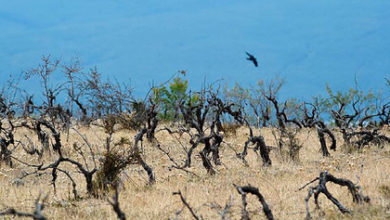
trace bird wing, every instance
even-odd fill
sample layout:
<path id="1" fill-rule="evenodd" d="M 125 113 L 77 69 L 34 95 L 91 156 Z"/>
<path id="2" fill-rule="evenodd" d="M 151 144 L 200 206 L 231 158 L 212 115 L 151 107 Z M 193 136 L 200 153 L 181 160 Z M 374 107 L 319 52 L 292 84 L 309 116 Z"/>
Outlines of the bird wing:
<path id="1" fill-rule="evenodd" d="M 258 66 L 258 63 L 255 57 L 251 54 L 247 52 L 246 53 L 248 56 L 247 60 L 249 60 L 253 62 L 256 67 Z"/>

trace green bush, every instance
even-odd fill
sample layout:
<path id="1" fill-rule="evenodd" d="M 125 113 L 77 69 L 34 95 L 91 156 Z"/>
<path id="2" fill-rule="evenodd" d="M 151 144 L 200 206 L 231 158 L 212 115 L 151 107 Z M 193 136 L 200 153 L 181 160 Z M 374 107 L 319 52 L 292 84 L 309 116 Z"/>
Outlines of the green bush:
<path id="1" fill-rule="evenodd" d="M 179 108 L 180 104 L 189 97 L 187 94 L 188 84 L 188 80 L 182 79 L 179 75 L 169 82 L 169 87 L 162 85 L 158 87 L 153 88 L 153 99 L 156 104 L 160 106 L 160 118 L 164 120 L 173 120 L 178 118 L 180 109 Z"/>

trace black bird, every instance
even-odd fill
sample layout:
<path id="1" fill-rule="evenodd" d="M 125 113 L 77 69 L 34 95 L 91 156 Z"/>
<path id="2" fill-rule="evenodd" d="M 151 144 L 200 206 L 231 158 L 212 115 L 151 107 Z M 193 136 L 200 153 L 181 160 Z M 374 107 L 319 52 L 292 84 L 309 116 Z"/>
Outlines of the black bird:
<path id="1" fill-rule="evenodd" d="M 247 52 L 246 53 L 248 56 L 247 60 L 252 61 L 256 67 L 258 67 L 258 63 L 255 57 L 251 54 Z"/>

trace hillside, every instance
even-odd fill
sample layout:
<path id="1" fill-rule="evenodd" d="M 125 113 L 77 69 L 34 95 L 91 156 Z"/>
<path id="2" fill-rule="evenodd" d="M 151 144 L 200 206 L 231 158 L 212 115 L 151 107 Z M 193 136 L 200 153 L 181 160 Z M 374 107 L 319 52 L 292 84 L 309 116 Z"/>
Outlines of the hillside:
<path id="1" fill-rule="evenodd" d="M 226 213 L 227 219 L 240 219 L 242 206 L 241 197 L 232 184 L 257 186 L 272 210 L 275 219 L 302 219 L 306 216 L 304 200 L 308 192 L 308 188 L 298 191 L 300 187 L 317 177 L 321 171 L 327 171 L 337 177 L 349 179 L 360 186 L 363 193 L 371 198 L 370 204 L 362 205 L 353 204 L 347 188 L 328 183 L 328 189 L 342 204 L 353 211 L 353 215 L 342 215 L 332 203 L 323 196 L 319 197 L 322 212 L 314 211 L 313 199 L 309 204 L 313 217 L 324 219 L 385 219 L 390 217 L 390 144 L 380 147 L 374 146 L 358 151 L 347 153 L 345 148 L 339 146 L 335 152 L 331 151 L 331 156 L 326 158 L 321 155 L 320 147 L 314 130 L 302 130 L 298 136 L 303 146 L 300 152 L 298 161 L 292 161 L 281 155 L 279 149 L 272 147 L 271 158 L 273 163 L 271 167 L 264 167 L 259 156 L 250 149 L 247 158 L 248 166 L 235 156 L 235 151 L 240 152 L 248 136 L 248 129 L 238 128 L 236 135 L 230 134 L 220 148 L 220 152 L 222 165 L 216 167 L 216 174 L 210 176 L 203 167 L 197 150 L 191 167 L 186 169 L 194 174 L 187 173 L 182 170 L 170 168 L 173 164 L 165 154 L 156 148 L 156 142 L 143 141 L 141 145 L 142 155 L 154 172 L 157 181 L 150 187 L 148 183 L 148 176 L 139 165 L 131 165 L 125 168 L 119 176 L 121 182 L 119 196 L 120 207 L 129 219 L 174 219 L 176 212 L 179 219 L 192 219 L 191 214 L 183 205 L 179 197 L 171 194 L 180 190 L 197 215 L 205 219 L 221 219 L 218 213 L 222 211 L 227 203 L 231 206 Z M 41 172 L 22 179 L 17 179 L 34 169 L 14 160 L 14 168 L 1 165 L 0 183 L 1 203 L 3 208 L 12 207 L 20 211 L 34 211 L 34 202 L 39 194 L 48 195 L 43 213 L 48 219 L 115 219 L 116 215 L 106 198 L 112 195 L 112 190 L 100 199 L 87 196 L 83 177 L 75 168 L 68 165 L 61 167 L 69 172 L 77 183 L 77 191 L 82 198 L 74 201 L 71 183 L 65 175 L 59 173 L 56 183 L 56 191 L 53 192 L 51 172 Z M 77 130 L 87 138 L 97 158 L 101 161 L 107 135 L 101 127 L 92 126 L 89 128 L 81 127 Z M 165 130 L 157 133 L 156 137 L 162 148 L 170 152 L 170 155 L 178 161 L 185 159 L 185 154 L 176 139 L 177 135 L 170 135 Z M 70 130 L 69 139 L 66 134 L 62 133 L 63 152 L 69 157 L 82 161 L 81 157 L 72 146 L 76 143 L 86 143 L 74 130 Z M 52 153 L 46 153 L 39 162 L 36 156 L 27 156 L 20 146 L 12 155 L 25 163 L 36 164 L 49 164 L 56 156 Z M 248 196 L 248 211 L 251 219 L 265 219 L 261 205 L 254 196 Z M 117 142 L 124 137 L 133 142 L 133 138 L 137 133 L 124 130 L 114 134 L 113 143 Z M 268 145 L 276 146 L 275 139 L 270 129 L 264 128 L 262 133 Z M 26 140 L 25 135 L 32 137 L 34 133 L 25 129 L 17 131 L 16 139 Z M 116 150 L 123 152 L 128 146 L 117 146 Z M 84 145 L 78 144 L 88 156 L 88 148 Z M 33 145 L 39 146 L 39 141 L 33 138 Z M 87 160 L 92 167 L 91 157 L 87 156 Z M 389 135 L 390 131 L 386 130 L 381 132 Z M 181 140 L 189 138 L 184 135 Z"/>

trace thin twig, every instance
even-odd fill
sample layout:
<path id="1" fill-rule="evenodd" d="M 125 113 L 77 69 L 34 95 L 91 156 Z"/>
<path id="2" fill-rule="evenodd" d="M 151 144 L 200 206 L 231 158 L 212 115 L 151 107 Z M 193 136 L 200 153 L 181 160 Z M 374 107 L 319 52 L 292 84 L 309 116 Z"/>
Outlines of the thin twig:
<path id="1" fill-rule="evenodd" d="M 198 217 L 191 207 L 183 196 L 180 190 L 177 192 L 173 192 L 173 195 L 179 195 L 182 202 L 189 210 L 192 215 L 194 219 L 199 220 L 202 218 Z"/>

